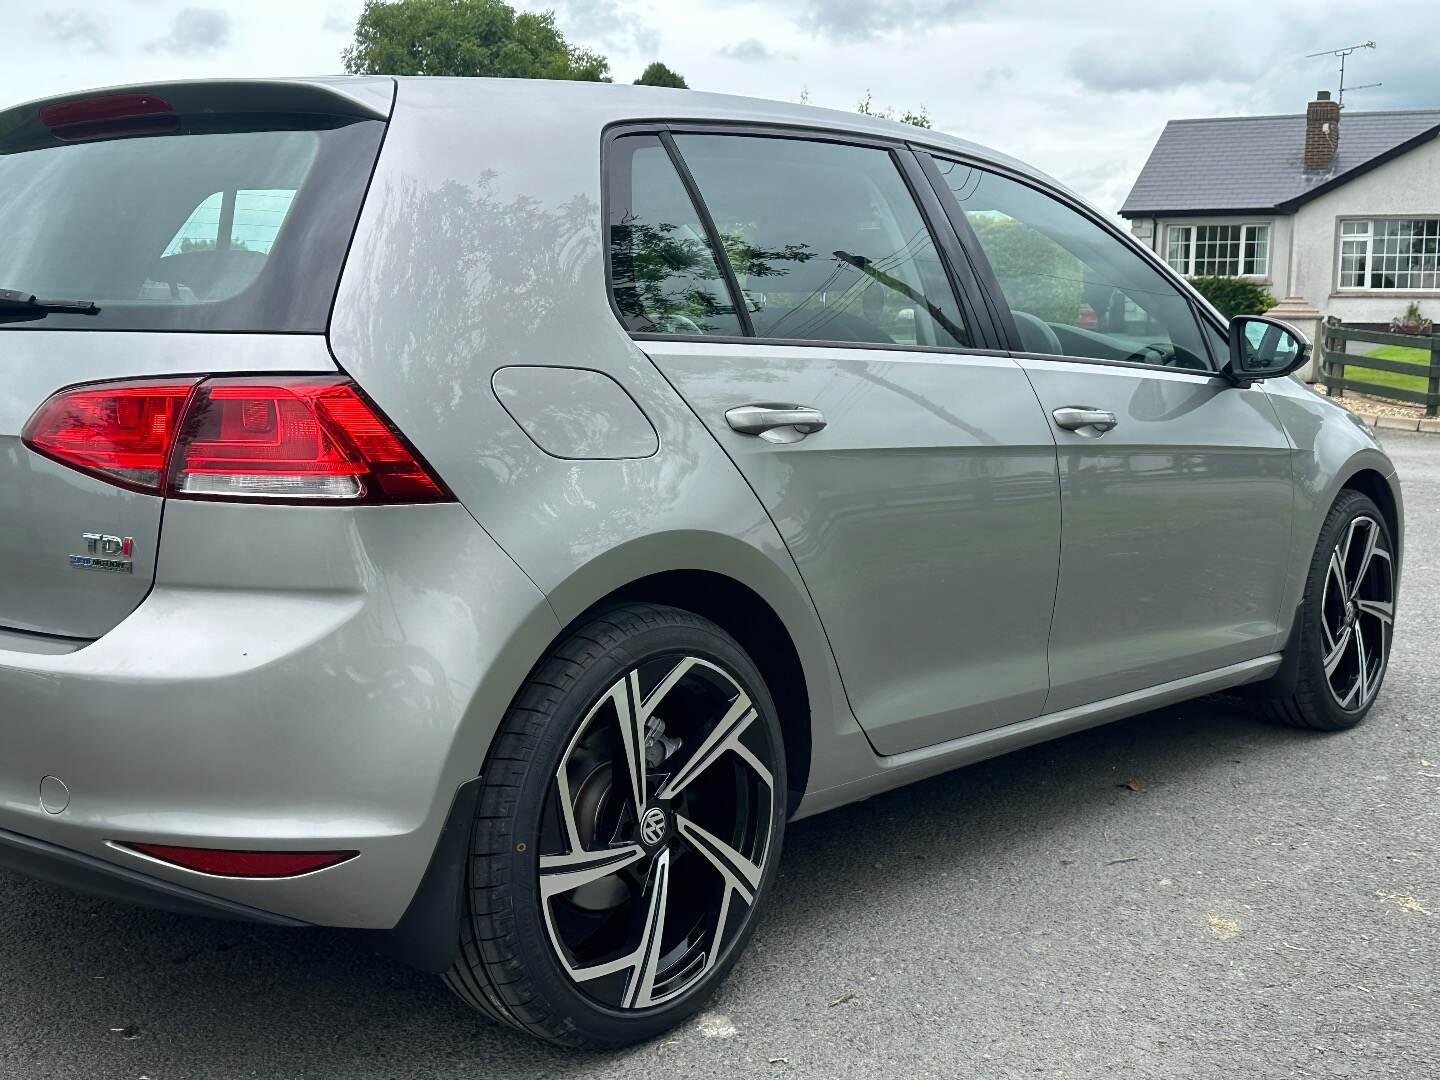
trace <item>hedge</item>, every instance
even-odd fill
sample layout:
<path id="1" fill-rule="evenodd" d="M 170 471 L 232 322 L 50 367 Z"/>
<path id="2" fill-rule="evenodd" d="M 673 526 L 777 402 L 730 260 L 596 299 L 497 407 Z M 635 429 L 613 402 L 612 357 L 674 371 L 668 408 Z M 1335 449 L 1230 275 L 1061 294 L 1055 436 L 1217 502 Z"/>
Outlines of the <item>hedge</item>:
<path id="1" fill-rule="evenodd" d="M 1190 279 L 1192 285 L 1203 295 L 1227 318 L 1243 315 L 1261 315 L 1279 302 L 1264 286 L 1243 278 L 1224 276 L 1203 276 Z"/>

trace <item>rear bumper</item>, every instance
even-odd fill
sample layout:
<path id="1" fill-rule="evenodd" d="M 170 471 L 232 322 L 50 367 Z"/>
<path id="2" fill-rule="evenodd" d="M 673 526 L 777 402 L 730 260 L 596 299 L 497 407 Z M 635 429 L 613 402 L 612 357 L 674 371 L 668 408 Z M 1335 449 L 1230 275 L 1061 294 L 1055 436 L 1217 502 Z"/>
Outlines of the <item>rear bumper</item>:
<path id="1" fill-rule="evenodd" d="M 126 899 L 268 921 L 389 929 L 402 919 L 424 877 L 459 786 L 477 775 L 500 715 L 559 626 L 540 592 L 459 506 L 336 509 L 172 503 L 167 509 L 156 587 L 144 603 L 105 637 L 71 653 L 21 649 L 13 638 L 0 642 L 0 838 L 4 865 Z M 262 880 L 215 877 L 175 867 L 113 845 L 125 841 L 261 850 L 358 850 L 359 858 L 294 878 Z M 68 788 L 68 806 L 41 806 L 40 784 L 54 776 Z"/>
<path id="2" fill-rule="evenodd" d="M 196 915 L 298 928 L 307 924 L 294 919 L 242 905 L 48 843 L 0 829 L 0 867 L 68 888 L 122 902 L 188 915 Z"/>

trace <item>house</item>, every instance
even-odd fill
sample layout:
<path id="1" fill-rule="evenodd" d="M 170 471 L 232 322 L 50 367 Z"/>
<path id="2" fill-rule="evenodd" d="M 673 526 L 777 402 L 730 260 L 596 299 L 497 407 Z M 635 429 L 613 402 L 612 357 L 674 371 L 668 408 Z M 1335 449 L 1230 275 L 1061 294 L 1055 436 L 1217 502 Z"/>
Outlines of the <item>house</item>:
<path id="1" fill-rule="evenodd" d="M 1440 321 L 1440 109 L 1375 112 L 1345 111 L 1322 90 L 1303 115 L 1228 117 L 1169 121 L 1119 213 L 1130 221 L 1133 233 L 1185 276 L 1238 275 L 1255 279 L 1284 301 L 1273 313 L 1315 333 L 1306 323 L 1331 315 L 1350 323 L 1386 325 L 1412 302 Z"/>

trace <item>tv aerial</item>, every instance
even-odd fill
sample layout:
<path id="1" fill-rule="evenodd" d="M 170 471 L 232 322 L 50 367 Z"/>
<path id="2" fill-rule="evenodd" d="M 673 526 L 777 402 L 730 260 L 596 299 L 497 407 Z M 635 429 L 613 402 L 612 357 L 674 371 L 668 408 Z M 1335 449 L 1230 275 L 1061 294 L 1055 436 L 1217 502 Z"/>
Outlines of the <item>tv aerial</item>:
<path id="1" fill-rule="evenodd" d="M 1339 58 L 1339 87 L 1337 104 L 1343 108 L 1345 90 L 1361 90 L 1382 86 L 1380 82 L 1347 87 L 1345 83 L 1345 73 L 1346 59 L 1353 53 L 1361 49 L 1376 49 L 1376 43 L 1371 40 L 1362 43 L 1334 50 L 1324 50 L 1311 54 L 1307 54 L 1306 58 L 1312 58 L 1324 56 L 1334 56 Z"/>

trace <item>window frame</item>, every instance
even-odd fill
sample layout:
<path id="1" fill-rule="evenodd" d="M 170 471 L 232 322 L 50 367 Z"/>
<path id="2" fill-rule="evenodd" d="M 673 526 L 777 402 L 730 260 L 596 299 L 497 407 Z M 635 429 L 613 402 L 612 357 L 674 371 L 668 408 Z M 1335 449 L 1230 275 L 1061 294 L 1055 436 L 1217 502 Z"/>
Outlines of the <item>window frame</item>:
<path id="1" fill-rule="evenodd" d="M 921 170 L 911 146 L 902 140 L 807 126 L 725 120 L 628 120 L 608 125 L 601 134 L 601 203 L 602 253 L 607 302 L 620 325 L 632 340 L 701 342 L 722 344 L 879 350 L 951 355 L 1009 355 L 1006 338 L 995 324 L 989 300 L 949 222 L 942 203 Z M 712 216 L 672 136 L 679 134 L 750 136 L 836 144 L 886 151 L 932 239 L 947 284 L 973 342 L 966 347 L 756 336 L 732 266 L 724 254 Z M 743 325 L 751 331 L 743 336 L 706 334 L 702 335 L 637 331 L 629 329 L 616 301 L 609 246 L 613 195 L 615 141 L 635 134 L 659 137 L 689 196 L 722 269 L 722 276 Z"/>
<path id="2" fill-rule="evenodd" d="M 1440 275 L 1434 286 L 1375 286 L 1368 283 L 1373 272 L 1374 246 L 1377 235 L 1375 226 L 1381 222 L 1440 222 L 1440 214 L 1431 213 L 1409 214 L 1345 215 L 1336 217 L 1335 232 L 1333 287 L 1334 295 L 1361 296 L 1385 296 L 1389 295 L 1423 297 L 1440 295 Z M 1343 284 L 1343 264 L 1346 243 L 1363 243 L 1360 285 Z M 1366 227 L 1364 234 L 1345 234 L 1345 225 L 1362 224 Z M 1408 271 L 1413 274 L 1425 271 Z M 1440 253 L 1436 257 L 1440 263 Z"/>
<path id="3" fill-rule="evenodd" d="M 1008 354 L 1042 361 L 1116 366 L 1210 381 L 1223 378 L 1221 370 L 1229 357 L 1216 354 L 1211 337 L 1204 331 L 1207 325 L 1216 331 L 1221 339 L 1228 339 L 1228 323 L 1216 316 L 1187 278 L 1177 274 L 1157 252 L 1096 212 L 1077 197 L 1007 166 L 963 152 L 911 145 L 983 287 L 987 301 L 1009 340 Z M 1000 284 L 967 218 L 935 165 L 936 157 L 987 172 L 1028 187 L 1070 209 L 1105 232 L 1162 274 L 1187 302 L 1211 368 L 1207 372 L 1123 360 L 1038 353 L 1025 350 Z"/>
<path id="4" fill-rule="evenodd" d="M 1171 270 L 1183 277 L 1208 276 L 1233 276 L 1255 281 L 1270 281 L 1270 267 L 1273 238 L 1273 222 L 1262 221 L 1222 222 L 1201 221 L 1197 222 L 1167 222 L 1165 226 L 1164 247 L 1164 261 Z M 1196 271 L 1196 249 L 1200 242 L 1197 231 L 1202 228 L 1240 228 L 1238 266 L 1240 272 L 1233 275 L 1202 275 Z M 1245 270 L 1247 258 L 1246 252 L 1257 230 L 1265 230 L 1265 265 L 1263 271 L 1249 272 Z M 1170 261 L 1173 234 L 1183 231 L 1189 235 L 1185 241 L 1184 269 L 1177 268 Z"/>

